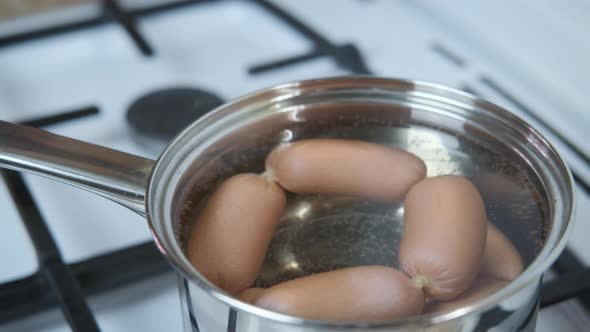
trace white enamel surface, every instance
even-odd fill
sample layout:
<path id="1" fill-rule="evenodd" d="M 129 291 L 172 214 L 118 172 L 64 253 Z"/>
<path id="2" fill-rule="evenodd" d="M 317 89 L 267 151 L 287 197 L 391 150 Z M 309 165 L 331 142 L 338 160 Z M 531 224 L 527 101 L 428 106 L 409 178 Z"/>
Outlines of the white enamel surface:
<path id="1" fill-rule="evenodd" d="M 224 1 L 216 3 L 191 6 L 140 19 L 139 27 L 156 53 L 152 58 L 143 57 L 120 26 L 110 24 L 0 49 L 0 120 L 17 121 L 96 104 L 102 112 L 99 116 L 51 127 L 53 132 L 153 158 L 158 152 L 144 150 L 134 140 L 125 121 L 125 110 L 131 102 L 149 90 L 176 85 L 187 85 L 208 89 L 228 99 L 281 82 L 348 73 L 327 57 L 255 76 L 246 72 L 249 66 L 304 53 L 312 47 L 311 43 L 273 16 L 250 2 Z M 370 69 L 379 75 L 432 81 L 458 87 L 469 85 L 487 98 L 518 111 L 515 107 L 480 81 L 482 74 L 493 79 L 590 154 L 588 146 L 590 113 L 586 104 L 590 85 L 590 43 L 585 33 L 590 27 L 590 7 L 581 0 L 568 0 L 566 6 L 550 1 L 496 1 L 492 4 L 477 4 L 464 0 L 437 1 L 339 0 L 274 0 L 335 43 L 353 42 L 363 54 Z M 107 251 L 146 241 L 150 236 L 144 221 L 135 214 L 105 200 L 58 183 L 32 176 L 25 177 L 67 262 L 74 262 Z M 90 302 L 103 331 L 145 331 L 180 330 L 182 325 L 175 277 L 171 274 L 92 298 Z M 4 187 L 0 182 L 0 283 L 27 275 L 36 269 L 35 257 L 25 230 Z M 541 311 L 537 331 L 576 331 L 590 322 L 576 303 L 572 301 Z M 59 311 L 54 310 L 0 327 L 12 331 L 68 331 Z M 580 190 L 577 223 L 571 243 L 578 253 L 590 264 L 590 246 L 586 238 L 590 231 L 589 199 Z M 590 181 L 590 169 L 556 141 L 574 170 Z M 433 43 L 441 44 L 466 61 L 460 68 L 432 50 Z M 130 1 L 126 5 L 158 1 Z M 0 24 L 0 31 L 10 30 Z"/>

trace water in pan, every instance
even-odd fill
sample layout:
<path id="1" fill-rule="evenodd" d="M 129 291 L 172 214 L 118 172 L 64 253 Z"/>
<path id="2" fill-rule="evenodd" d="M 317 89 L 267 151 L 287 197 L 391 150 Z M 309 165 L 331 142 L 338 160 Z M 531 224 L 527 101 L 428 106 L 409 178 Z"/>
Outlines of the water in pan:
<path id="1" fill-rule="evenodd" d="M 255 286 L 267 287 L 286 280 L 311 274 L 346 267 L 362 265 L 379 265 L 398 266 L 397 251 L 403 231 L 403 203 L 384 203 L 331 195 L 304 195 L 289 193 L 287 207 L 268 250 Z M 437 129 L 415 125 L 399 127 L 334 127 L 316 132 L 291 130 L 288 139 L 297 139 L 298 133 L 305 137 L 360 139 L 402 148 L 417 155 L 426 162 L 429 176 L 455 174 L 467 176 L 479 189 L 485 202 L 488 218 L 504 232 L 518 249 L 526 265 L 532 261 L 542 245 L 546 230 L 547 202 L 540 199 L 541 185 L 531 180 L 535 178 L 525 163 L 517 163 L 512 151 L 494 151 L 483 144 Z M 260 145 L 246 156 L 242 153 L 225 155 L 221 162 L 225 167 L 219 167 L 220 159 L 215 162 L 217 171 L 223 168 L 225 175 L 217 176 L 215 181 L 200 181 L 199 190 L 194 191 L 189 202 L 197 202 L 185 205 L 181 234 L 189 234 L 190 223 L 197 219 L 199 207 L 206 201 L 206 196 L 223 178 L 238 172 L 262 172 L 264 158 L 272 145 Z M 280 136 L 284 139 L 284 130 Z"/>
<path id="2" fill-rule="evenodd" d="M 267 253 L 256 286 L 267 287 L 282 281 L 314 273 L 358 265 L 386 265 L 398 268 L 397 250 L 403 231 L 403 203 L 386 203 L 329 195 L 300 195 L 290 194 L 288 201 L 288 206 Z M 526 166 L 517 164 L 477 143 L 432 129 L 412 127 L 386 130 L 396 130 L 387 135 L 380 129 L 374 129 L 369 136 L 378 137 L 405 137 L 406 149 L 421 157 L 427 164 L 429 176 L 448 174 L 457 174 L 466 176 L 478 187 L 484 199 L 489 220 L 499 227 L 511 240 L 523 257 L 525 264 L 529 264 L 535 257 L 543 242 L 547 212 L 536 185 L 531 182 Z M 341 129 L 338 135 L 326 135 L 332 137 L 338 136 L 360 138 L 368 133 L 357 133 L 353 130 Z"/>

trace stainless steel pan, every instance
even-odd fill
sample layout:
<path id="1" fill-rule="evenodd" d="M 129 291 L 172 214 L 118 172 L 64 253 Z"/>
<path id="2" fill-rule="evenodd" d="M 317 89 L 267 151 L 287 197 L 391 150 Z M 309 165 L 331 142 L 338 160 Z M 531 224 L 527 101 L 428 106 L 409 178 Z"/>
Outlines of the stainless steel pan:
<path id="1" fill-rule="evenodd" d="M 565 245 L 573 214 L 574 193 L 571 175 L 563 160 L 547 140 L 528 124 L 502 108 L 469 94 L 431 83 L 367 77 L 344 77 L 297 82 L 276 86 L 228 103 L 192 124 L 176 137 L 156 161 L 63 137 L 40 130 L 0 121 L 0 166 L 38 174 L 91 191 L 121 204 L 146 217 L 159 249 L 181 275 L 181 293 L 188 330 L 198 326 L 202 331 L 389 331 L 471 331 L 495 328 L 502 330 L 534 329 L 541 275 L 557 257 Z M 542 234 L 523 274 L 500 291 L 476 303 L 445 315 L 429 315 L 392 321 L 356 323 L 312 321 L 271 312 L 240 302 L 205 280 L 183 254 L 183 238 L 190 214 L 203 196 L 221 179 L 235 172 L 263 170 L 263 158 L 277 143 L 307 137 L 341 137 L 361 139 L 402 147 L 415 153 L 426 160 L 430 175 L 456 173 L 471 176 L 485 192 L 488 188 L 492 194 L 500 181 L 494 181 L 494 176 L 508 176 L 511 165 L 519 165 L 526 181 L 537 193 L 533 209 L 538 208 L 534 216 L 505 202 L 508 210 L 515 209 L 507 218 L 515 217 L 522 229 L 536 229 Z M 267 258 L 259 282 L 270 282 L 279 277 L 282 262 L 289 253 L 279 245 L 285 229 L 297 221 L 286 218 L 270 249 L 277 255 Z M 304 203 L 318 218 L 338 212 L 338 204 L 331 204 L 336 210 L 324 210 L 310 200 Z M 518 248 L 526 248 L 527 238 L 512 238 Z M 347 253 L 350 265 L 359 263 L 355 253 Z M 403 211 L 393 211 L 392 220 L 399 219 Z M 379 252 L 371 252 L 368 259 L 378 259 Z M 391 244 L 397 241 L 396 235 L 391 235 Z M 356 241 L 352 237 L 341 241 Z"/>

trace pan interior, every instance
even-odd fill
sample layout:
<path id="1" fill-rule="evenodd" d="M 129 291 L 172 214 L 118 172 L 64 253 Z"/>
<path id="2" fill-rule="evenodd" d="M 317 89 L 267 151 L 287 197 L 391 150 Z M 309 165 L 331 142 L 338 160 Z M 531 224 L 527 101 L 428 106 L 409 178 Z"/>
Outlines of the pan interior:
<path id="1" fill-rule="evenodd" d="M 489 220 L 496 224 L 514 243 L 527 264 L 535 258 L 542 246 L 548 227 L 548 201 L 543 198 L 544 190 L 530 166 L 519 157 L 518 153 L 500 144 L 491 137 L 479 136 L 461 121 L 438 114 L 436 123 L 446 123 L 453 127 L 463 129 L 459 134 L 418 120 L 421 110 L 364 103 L 331 103 L 285 111 L 242 127 L 210 146 L 193 165 L 186 180 L 187 185 L 178 202 L 176 224 L 177 239 L 184 249 L 190 230 L 209 194 L 227 177 L 240 173 L 263 173 L 265 159 L 271 149 L 283 142 L 312 138 L 330 138 L 362 140 L 399 148 L 414 153 L 426 162 L 429 176 L 453 174 L 466 176 L 477 186 L 484 198 Z M 286 280 L 319 272 L 360 265 L 383 265 L 398 267 L 397 255 L 399 242 L 403 231 L 403 202 L 383 203 L 336 195 L 298 194 L 289 193 L 287 207 L 266 255 L 256 286 L 267 287 Z M 218 241 L 229 241 L 240 234 L 228 233 L 226 238 Z"/>

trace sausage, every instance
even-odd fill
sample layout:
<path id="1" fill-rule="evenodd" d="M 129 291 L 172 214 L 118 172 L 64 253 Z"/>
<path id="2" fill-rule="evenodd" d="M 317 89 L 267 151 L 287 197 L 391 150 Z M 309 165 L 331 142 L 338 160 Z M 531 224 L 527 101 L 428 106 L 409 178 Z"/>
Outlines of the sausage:
<path id="1" fill-rule="evenodd" d="M 249 288 L 239 293 L 237 297 L 242 301 L 252 304 L 254 304 L 257 299 L 261 296 L 265 289 L 263 288 Z"/>
<path id="2" fill-rule="evenodd" d="M 428 178 L 415 185 L 407 194 L 404 204 L 404 233 L 400 242 L 399 259 L 402 270 L 412 277 L 415 283 L 423 287 L 426 294 L 434 299 L 447 300 L 454 298 L 467 289 L 475 278 L 479 270 L 486 241 L 486 217 L 484 204 L 478 191 L 472 183 L 464 177 L 451 175 Z"/>
<path id="3" fill-rule="evenodd" d="M 523 270 L 523 262 L 521 257 L 517 250 L 506 236 L 492 223 L 488 221 L 487 228 L 487 236 L 485 250 L 483 255 L 480 273 L 485 276 L 499 279 L 507 281 L 511 281 L 521 274 Z"/>
<path id="4" fill-rule="evenodd" d="M 266 309 L 277 312 L 309 319 L 345 321 L 358 321 L 381 320 L 412 316 L 421 313 L 425 303 L 424 296 L 420 289 L 416 288 L 408 277 L 401 272 L 392 268 L 383 266 L 360 266 L 320 273 L 284 282 L 264 290 L 260 293 L 253 296 L 253 304 Z M 251 298 L 253 293 L 248 293 Z"/>
<path id="5" fill-rule="evenodd" d="M 426 176 L 426 167 L 423 161 L 414 155 L 401 150 L 377 144 L 362 141 L 331 139 L 309 139 L 281 145 L 271 152 L 267 158 L 266 165 L 267 170 L 279 183 L 284 189 L 298 193 L 314 193 L 350 195 L 385 201 L 399 201 L 414 184 Z"/>
<path id="6" fill-rule="evenodd" d="M 275 228 L 279 221 L 286 203 L 286 197 L 284 192 L 277 184 L 263 176 L 252 174 L 238 174 L 227 179 L 215 190 L 200 213 L 192 229 L 188 245 L 187 255 L 190 261 L 201 274 L 215 285 L 230 293 L 234 293 L 245 289 L 253 283 L 257 275 L 272 237 Z"/>
<path id="7" fill-rule="evenodd" d="M 494 293 L 505 286 L 509 282 L 507 281 L 483 277 L 479 276 L 475 281 L 471 287 L 464 293 L 455 299 L 450 301 L 432 301 L 427 304 L 425 309 L 425 313 L 440 313 L 449 312 L 471 304 Z"/>

